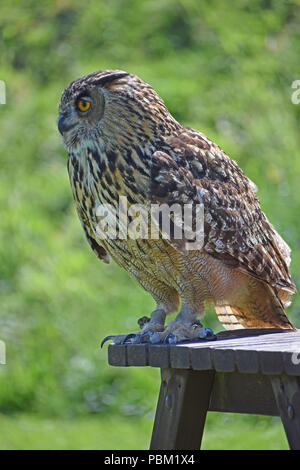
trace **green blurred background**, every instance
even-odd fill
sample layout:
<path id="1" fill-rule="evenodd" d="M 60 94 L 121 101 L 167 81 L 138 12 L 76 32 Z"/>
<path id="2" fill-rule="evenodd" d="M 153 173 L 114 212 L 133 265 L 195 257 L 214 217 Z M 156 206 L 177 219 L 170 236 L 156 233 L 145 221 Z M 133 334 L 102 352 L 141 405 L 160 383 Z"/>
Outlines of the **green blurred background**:
<path id="1" fill-rule="evenodd" d="M 12 0 L 1 4 L 0 27 L 0 79 L 6 83 L 6 105 L 0 105 L 0 160 L 1 164 L 0 209 L 1 238 L 0 243 L 0 338 L 6 342 L 8 364 L 0 366 L 0 449 L 141 449 L 148 448 L 159 386 L 159 369 L 122 368 L 108 367 L 106 347 L 100 351 L 99 342 L 107 334 L 136 330 L 136 318 L 151 312 L 154 302 L 124 271 L 113 263 L 107 266 L 97 260 L 85 240 L 73 205 L 66 168 L 67 156 L 56 128 L 58 103 L 64 87 L 79 76 L 104 68 L 118 68 L 135 73 L 154 86 L 178 121 L 202 131 L 215 141 L 235 160 L 258 186 L 262 208 L 293 250 L 291 270 L 296 283 L 300 286 L 300 191 L 299 128 L 300 106 L 292 103 L 292 81 L 300 79 L 299 58 L 299 1 L 261 0 L 226 2 L 219 0 L 204 1 L 140 0 L 88 0 L 24 1 Z M 288 445 L 278 418 L 209 413 L 203 443 L 205 449 L 285 449 Z M 296 325 L 300 328 L 300 302 L 297 293 L 288 312 Z M 213 312 L 207 312 L 205 324 L 221 330 Z"/>

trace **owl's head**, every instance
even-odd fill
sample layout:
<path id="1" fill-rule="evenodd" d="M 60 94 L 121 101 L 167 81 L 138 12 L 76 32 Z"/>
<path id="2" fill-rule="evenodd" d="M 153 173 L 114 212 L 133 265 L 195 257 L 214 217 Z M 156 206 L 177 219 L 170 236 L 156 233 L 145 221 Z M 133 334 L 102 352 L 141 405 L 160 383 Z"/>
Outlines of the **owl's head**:
<path id="1" fill-rule="evenodd" d="M 134 75 L 120 70 L 103 70 L 82 77 L 72 82 L 63 92 L 60 103 L 59 110 L 58 128 L 63 137 L 65 145 L 69 149 L 77 147 L 89 146 L 95 144 L 113 147 L 122 145 L 127 146 L 133 143 L 137 144 L 144 140 L 154 140 L 156 135 L 162 134 L 169 121 L 176 122 L 170 115 L 162 100 L 152 88 L 152 87 Z"/>

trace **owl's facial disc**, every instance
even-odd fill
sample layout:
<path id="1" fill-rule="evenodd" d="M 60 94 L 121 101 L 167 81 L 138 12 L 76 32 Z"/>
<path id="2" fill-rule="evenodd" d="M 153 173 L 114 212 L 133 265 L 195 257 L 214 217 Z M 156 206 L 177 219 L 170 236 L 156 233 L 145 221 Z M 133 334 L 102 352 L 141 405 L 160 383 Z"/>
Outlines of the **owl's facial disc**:
<path id="1" fill-rule="evenodd" d="M 66 146 L 77 143 L 82 139 L 88 139 L 94 132 L 99 131 L 99 123 L 103 115 L 104 109 L 104 97 L 101 91 L 94 87 L 89 87 L 89 89 L 83 89 L 68 99 L 61 98 L 60 113 L 58 121 L 58 129 L 64 139 Z"/>

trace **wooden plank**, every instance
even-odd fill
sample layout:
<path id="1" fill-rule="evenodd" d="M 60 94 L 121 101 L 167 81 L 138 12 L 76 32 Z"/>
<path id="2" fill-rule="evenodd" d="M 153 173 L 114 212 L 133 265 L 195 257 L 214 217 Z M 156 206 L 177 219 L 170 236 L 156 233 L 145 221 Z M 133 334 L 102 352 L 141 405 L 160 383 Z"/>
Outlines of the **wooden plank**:
<path id="1" fill-rule="evenodd" d="M 233 372 L 235 369 L 235 358 L 234 351 L 227 349 L 214 349 L 213 352 L 213 357 L 214 369 L 217 371 L 229 372 Z"/>
<path id="2" fill-rule="evenodd" d="M 150 448 L 152 450 L 168 450 L 172 449 L 181 450 L 195 450 L 200 448 L 213 380 L 214 373 L 212 371 L 196 372 L 191 370 L 169 369 L 163 369 L 161 385 Z"/>
<path id="3" fill-rule="evenodd" d="M 120 366 L 122 367 L 127 366 L 127 360 L 126 347 L 128 346 L 122 345 L 109 344 L 108 347 L 108 361 L 109 365 L 116 366 Z"/>
<path id="4" fill-rule="evenodd" d="M 278 334 L 292 333 L 288 330 L 284 330 L 277 328 L 242 328 L 244 329 L 232 330 L 228 330 L 222 331 L 217 334 L 218 339 L 229 339 L 242 338 L 259 337 L 263 335 Z"/>
<path id="5" fill-rule="evenodd" d="M 282 421 L 290 448 L 296 450 L 300 450 L 300 378 L 292 377 L 285 375 L 280 376 L 275 376 L 271 378 L 274 393 Z"/>
<path id="6" fill-rule="evenodd" d="M 187 347 L 182 345 L 178 345 L 178 346 L 173 345 L 171 346 L 170 347 L 170 364 L 172 368 L 183 369 L 188 369 L 191 367 L 190 360 L 190 348 Z"/>
<path id="7" fill-rule="evenodd" d="M 257 414 L 277 416 L 279 415 L 271 384 L 269 377 L 261 374 L 242 374 L 237 372 L 229 373 L 219 372 L 215 374 L 214 384 L 211 395 L 211 400 L 209 406 L 209 411 L 241 413 Z"/>
<path id="8" fill-rule="evenodd" d="M 300 344 L 299 347 L 299 352 L 296 351 L 292 352 L 284 352 L 282 353 L 282 357 L 284 368 L 285 373 L 288 375 L 296 376 L 300 376 Z"/>
<path id="9" fill-rule="evenodd" d="M 148 350 L 148 354 L 149 366 L 156 367 L 165 368 L 169 368 L 170 366 L 170 347 L 167 345 L 151 345 Z"/>
<path id="10" fill-rule="evenodd" d="M 192 369 L 197 370 L 209 370 L 213 369 L 213 365 L 211 353 L 211 349 L 209 348 L 205 348 L 201 349 L 201 353 L 200 355 L 198 349 L 192 348 L 191 349 L 191 354 L 190 361 Z"/>
<path id="11" fill-rule="evenodd" d="M 248 374 L 251 373 L 258 373 L 259 371 L 260 366 L 259 361 L 259 356 L 257 352 L 258 351 L 252 351 L 250 352 L 246 350 L 239 350 L 235 352 L 236 366 L 238 371 L 244 373 Z"/>
<path id="12" fill-rule="evenodd" d="M 127 355 L 127 365 L 130 366 L 146 366 L 149 364 L 148 361 L 148 349 L 147 345 L 139 344 L 131 344 L 133 345 L 128 345 L 126 349 Z"/>
<path id="13" fill-rule="evenodd" d="M 228 372 L 237 370 L 243 373 L 256 373 L 261 372 L 268 375 L 283 374 L 300 375 L 300 360 L 297 365 L 292 363 L 292 355 L 299 354 L 300 359 L 300 332 L 291 332 L 260 334 L 255 330 L 256 336 L 250 330 L 236 330 L 219 335 L 217 341 L 210 341 L 194 343 L 185 343 L 178 345 L 109 345 L 108 351 L 109 359 L 109 364 L 116 366 L 148 366 L 164 368 L 170 367 L 182 369 L 189 368 L 197 370 L 214 370 Z M 227 338 L 224 334 L 228 333 Z"/>
<path id="14" fill-rule="evenodd" d="M 269 374 L 267 375 L 278 374 L 282 374 L 284 369 L 283 367 L 282 352 L 276 351 L 260 351 L 259 354 L 259 358 L 261 370 L 263 374 Z"/>

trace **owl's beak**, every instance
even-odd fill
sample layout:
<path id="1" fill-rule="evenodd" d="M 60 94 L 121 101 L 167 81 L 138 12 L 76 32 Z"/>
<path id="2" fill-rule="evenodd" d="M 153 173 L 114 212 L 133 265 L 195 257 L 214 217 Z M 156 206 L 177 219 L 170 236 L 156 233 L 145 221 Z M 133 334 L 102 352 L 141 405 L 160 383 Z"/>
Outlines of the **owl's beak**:
<path id="1" fill-rule="evenodd" d="M 75 125 L 68 122 L 66 115 L 62 113 L 63 114 L 60 114 L 59 118 L 57 123 L 59 132 L 63 135 L 63 133 L 67 131 L 73 127 Z"/>

